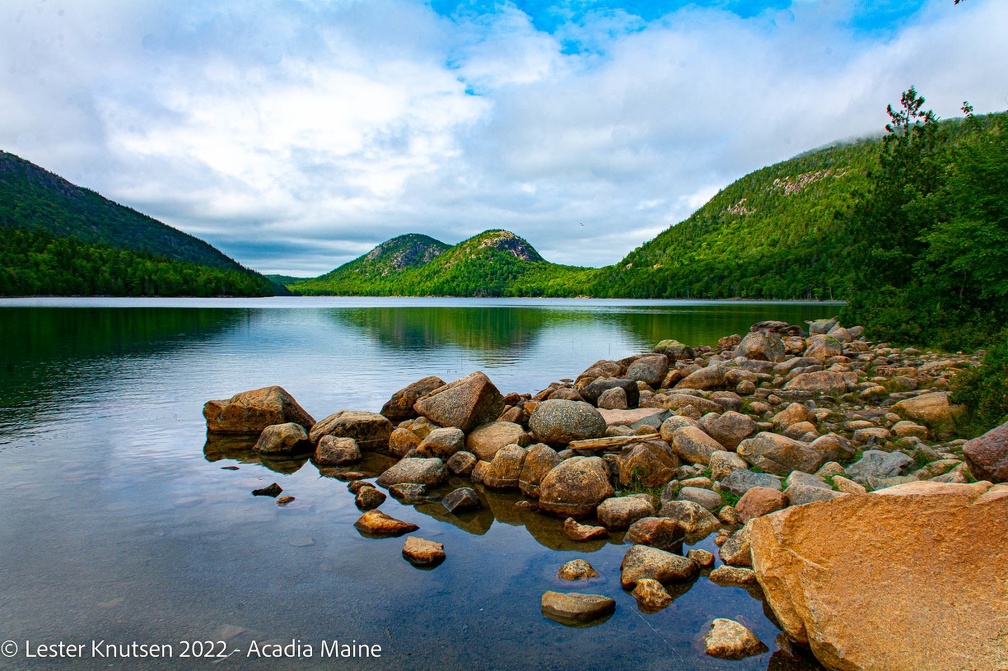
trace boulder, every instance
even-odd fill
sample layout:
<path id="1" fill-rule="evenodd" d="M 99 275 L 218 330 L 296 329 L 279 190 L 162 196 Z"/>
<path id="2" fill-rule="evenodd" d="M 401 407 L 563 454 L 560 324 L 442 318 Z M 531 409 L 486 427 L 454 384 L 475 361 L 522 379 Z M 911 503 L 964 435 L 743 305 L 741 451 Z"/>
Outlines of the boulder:
<path id="1" fill-rule="evenodd" d="M 675 389 L 692 389 L 703 390 L 724 389 L 729 385 L 723 367 L 719 365 L 713 364 L 695 371 L 684 378 L 676 385 Z"/>
<path id="2" fill-rule="evenodd" d="M 727 490 L 736 496 L 741 497 L 750 489 L 754 487 L 762 487 L 779 490 L 781 489 L 782 479 L 781 477 L 768 473 L 759 473 L 746 469 L 741 469 L 732 472 L 721 481 L 721 488 Z"/>
<path id="3" fill-rule="evenodd" d="M 855 450 L 849 441 L 844 437 L 833 432 L 822 435 L 815 440 L 809 445 L 820 454 L 822 459 L 827 462 L 847 461 L 854 456 Z"/>
<path id="4" fill-rule="evenodd" d="M 379 537 L 399 536 L 420 529 L 417 525 L 396 519 L 378 510 L 370 510 L 362 515 L 354 525 L 363 534 Z"/>
<path id="5" fill-rule="evenodd" d="M 715 511 L 723 505 L 723 501 L 721 495 L 709 489 L 697 487 L 685 486 L 680 489 L 678 496 L 678 500 L 685 501 L 691 501 L 696 503 L 711 511 Z"/>
<path id="6" fill-rule="evenodd" d="M 455 427 L 445 427 L 433 430 L 426 436 L 416 448 L 419 455 L 423 457 L 438 457 L 446 460 L 456 453 L 465 449 L 466 443 L 466 438 L 462 431 Z"/>
<path id="7" fill-rule="evenodd" d="M 585 401 L 592 404 L 597 404 L 599 399 L 602 394 L 611 389 L 618 388 L 623 390 L 626 396 L 627 408 L 636 408 L 639 404 L 639 389 L 635 381 L 621 378 L 609 377 L 601 377 L 594 380 L 580 390 L 580 394 Z"/>
<path id="8" fill-rule="evenodd" d="M 629 380 L 643 382 L 653 388 L 658 388 L 663 382 L 669 371 L 668 358 L 663 354 L 642 356 L 628 366 L 626 376 Z"/>
<path id="9" fill-rule="evenodd" d="M 572 457 L 561 462 L 547 473 L 540 483 L 539 496 L 539 508 L 544 512 L 563 517 L 582 517 L 594 514 L 599 503 L 615 494 L 614 490 L 609 481 L 609 471 L 606 462 L 598 457 Z"/>
<path id="10" fill-rule="evenodd" d="M 666 443 L 652 440 L 626 446 L 617 457 L 616 461 L 620 484 L 624 486 L 637 485 L 645 487 L 656 487 L 664 485 L 672 479 L 680 463 Z"/>
<path id="11" fill-rule="evenodd" d="M 712 454 L 708 465 L 711 472 L 711 477 L 715 480 L 722 480 L 736 470 L 747 469 L 748 463 L 734 452 L 724 451 L 719 451 Z"/>
<path id="12" fill-rule="evenodd" d="M 708 577 L 712 583 L 724 586 L 742 586 L 758 584 L 755 572 L 750 568 L 722 565 L 712 571 Z"/>
<path id="13" fill-rule="evenodd" d="M 686 534 L 699 537 L 704 537 L 721 526 L 720 521 L 707 509 L 692 501 L 676 501 L 664 501 L 659 512 L 659 516 L 668 518 L 675 521 L 683 530 Z"/>
<path id="14" fill-rule="evenodd" d="M 751 656 L 763 654 L 769 650 L 755 634 L 743 625 L 733 620 L 722 618 L 715 618 L 712 623 L 712 628 L 704 637 L 704 645 L 705 653 L 713 657 L 736 660 Z"/>
<path id="15" fill-rule="evenodd" d="M 793 470 L 799 470 L 812 473 L 823 463 L 822 455 L 808 444 L 774 433 L 762 432 L 751 438 L 741 442 L 736 452 L 754 466 L 772 474 L 785 475 Z"/>
<path id="16" fill-rule="evenodd" d="M 772 417 L 771 421 L 777 430 L 783 430 L 794 424 L 805 422 L 815 424 L 817 420 L 815 413 L 805 405 L 800 403 L 795 402 L 790 404 L 783 410 Z"/>
<path id="17" fill-rule="evenodd" d="M 344 410 L 336 412 L 315 424 L 308 435 L 313 445 L 317 445 L 323 436 L 328 435 L 353 438 L 362 451 L 378 451 L 387 450 L 393 427 L 390 421 L 382 415 L 373 412 Z"/>
<path id="18" fill-rule="evenodd" d="M 414 405 L 415 412 L 432 422 L 441 426 L 453 426 L 467 433 L 480 425 L 496 420 L 504 408 L 503 395 L 482 371 L 477 371 L 443 386 L 418 399 Z"/>
<path id="19" fill-rule="evenodd" d="M 730 566 L 743 567 L 752 567 L 751 546 L 751 522 L 745 524 L 742 528 L 733 533 L 720 547 L 718 552 L 720 557 L 724 563 Z"/>
<path id="20" fill-rule="evenodd" d="M 635 495 L 608 498 L 597 507 L 597 515 L 600 522 L 609 529 L 625 529 L 642 518 L 653 516 L 656 511 L 650 494 L 637 494 Z"/>
<path id="21" fill-rule="evenodd" d="M 757 429 L 756 423 L 748 416 L 735 411 L 727 411 L 706 424 L 704 428 L 711 437 L 730 451 L 734 451 L 739 443 L 755 433 Z"/>
<path id="22" fill-rule="evenodd" d="M 816 475 L 797 471 L 790 474 L 785 483 L 786 487 L 784 494 L 788 499 L 791 505 L 805 505 L 809 503 L 831 499 L 847 495 L 838 491 L 834 491 L 830 485 L 826 483 L 824 479 Z"/>
<path id="23" fill-rule="evenodd" d="M 371 510 L 381 505 L 387 499 L 387 495 L 372 486 L 367 487 L 363 487 L 356 493 L 355 500 L 355 504 L 360 510 L 365 511 Z"/>
<path id="24" fill-rule="evenodd" d="M 958 423 L 965 411 L 964 406 L 951 405 L 948 392 L 930 392 L 915 397 L 902 400 L 892 406 L 891 411 L 905 420 L 909 420 L 926 426 L 937 439 L 945 439 L 954 434 Z"/>
<path id="25" fill-rule="evenodd" d="M 562 461 L 557 452 L 545 444 L 537 443 L 525 449 L 525 457 L 519 477 L 518 487 L 526 497 L 538 498 L 540 483 L 547 473 Z"/>
<path id="26" fill-rule="evenodd" d="M 685 531 L 675 520 L 663 517 L 644 517 L 632 523 L 624 536 L 625 542 L 637 545 L 646 545 L 671 552 L 680 549 L 685 536 Z"/>
<path id="27" fill-rule="evenodd" d="M 297 402 L 293 397 L 280 386 L 272 386 L 238 393 L 226 400 L 212 400 L 205 403 L 203 410 L 208 432 L 222 434 L 258 435 L 268 426 L 293 422 L 309 430 L 314 426 L 315 421 Z"/>
<path id="28" fill-rule="evenodd" d="M 843 353 L 843 343 L 838 339 L 830 335 L 813 335 L 808 339 L 806 349 L 804 353 L 805 357 L 815 359 L 821 363 L 834 356 L 841 356 Z"/>
<path id="29" fill-rule="evenodd" d="M 421 538 L 419 537 L 411 536 L 406 538 L 402 553 L 403 557 L 413 565 L 423 567 L 430 567 L 435 566 L 443 562 L 446 557 L 443 544 Z"/>
<path id="30" fill-rule="evenodd" d="M 466 451 L 462 451 L 456 453 L 450 457 L 446 463 L 447 468 L 451 473 L 460 477 L 469 477 L 478 460 L 472 453 Z"/>
<path id="31" fill-rule="evenodd" d="M 711 568 L 715 562 L 715 556 L 710 552 L 706 550 L 698 548 L 692 548 L 687 551 L 686 556 L 696 562 L 703 569 Z"/>
<path id="32" fill-rule="evenodd" d="M 498 490 L 517 489 L 526 453 L 524 448 L 514 445 L 507 445 L 496 452 L 490 465 L 482 475 L 482 483 L 487 487 Z"/>
<path id="33" fill-rule="evenodd" d="M 772 332 L 764 331 L 752 331 L 741 340 L 738 346 L 739 353 L 748 359 L 775 362 L 781 362 L 785 357 L 785 345 L 781 338 Z"/>
<path id="34" fill-rule="evenodd" d="M 695 357 L 694 349 L 674 339 L 667 339 L 659 342 L 652 351 L 656 353 L 664 354 L 670 360 L 674 360 L 691 359 Z"/>
<path id="35" fill-rule="evenodd" d="M 403 427 L 396 427 L 390 435 L 388 448 L 389 454 L 397 458 L 401 458 L 412 451 L 418 448 L 422 440 L 418 435 L 411 430 Z"/>
<path id="36" fill-rule="evenodd" d="M 416 381 L 394 393 L 381 409 L 380 413 L 394 423 L 409 419 L 415 418 L 417 414 L 413 407 L 416 401 L 437 389 L 445 385 L 444 381 L 436 376 L 429 376 Z"/>
<path id="37" fill-rule="evenodd" d="M 673 435 L 672 449 L 679 458 L 689 463 L 708 465 L 712 454 L 719 451 L 725 451 L 725 447 L 698 427 L 686 426 L 675 431 Z"/>
<path id="38" fill-rule="evenodd" d="M 831 669 L 927 670 L 1000 669 L 1008 666 L 1008 544 L 1008 486 L 983 482 L 967 485 L 914 482 L 877 493 L 794 507 L 754 520 L 751 536 L 753 564 L 768 603 L 785 633 L 793 640 L 809 646 L 820 662 Z"/>
<path id="39" fill-rule="evenodd" d="M 968 441 L 963 447 L 963 454 L 973 476 L 978 479 L 991 481 L 997 483 L 1008 482 L 1008 422 L 991 430 L 979 437 Z"/>
<path id="40" fill-rule="evenodd" d="M 495 421 L 478 427 L 465 438 L 465 449 L 476 455 L 479 460 L 491 461 L 498 450 L 506 445 L 515 444 L 523 447 L 529 444 L 529 436 L 523 427 L 516 423 L 501 421 Z"/>
<path id="41" fill-rule="evenodd" d="M 377 482 L 380 486 L 387 487 L 398 484 L 406 483 L 419 484 L 431 487 L 437 486 L 447 479 L 448 474 L 440 458 L 429 458 L 411 457 L 402 460 L 384 472 L 378 477 Z"/>
<path id="42" fill-rule="evenodd" d="M 599 409 L 613 409 L 624 410 L 629 408 L 625 390 L 621 388 L 616 387 L 606 391 L 598 397 L 597 405 Z"/>
<path id="43" fill-rule="evenodd" d="M 308 440 L 308 435 L 305 429 L 299 424 L 292 422 L 281 424 L 271 425 L 264 428 L 253 448 L 254 451 L 265 454 L 291 454 L 310 450 L 311 445 Z"/>
<path id="44" fill-rule="evenodd" d="M 562 623 L 573 622 L 589 622 L 611 614 L 615 609 L 615 601 L 611 598 L 600 595 L 576 593 L 578 592 L 563 593 L 548 591 L 542 595 L 541 604 L 542 613 L 549 618 L 558 620 Z"/>
<path id="45" fill-rule="evenodd" d="M 915 465 L 913 459 L 900 452 L 886 452 L 879 450 L 868 450 L 863 453 L 861 459 L 847 467 L 845 472 L 848 477 L 860 484 L 867 485 L 870 478 L 887 478 L 908 475 Z"/>
<path id="46" fill-rule="evenodd" d="M 847 392 L 847 374 L 833 371 L 802 372 L 790 380 L 783 386 L 786 391 L 799 391 L 826 394 L 842 394 Z"/>
<path id="47" fill-rule="evenodd" d="M 694 579 L 699 573 L 699 565 L 691 559 L 652 547 L 643 545 L 634 545 L 627 550 L 621 563 L 621 584 L 624 589 L 632 589 L 639 580 L 646 578 L 654 579 L 663 584 L 675 582 L 684 582 Z"/>
<path id="48" fill-rule="evenodd" d="M 558 571 L 557 578 L 568 581 L 584 580 L 599 577 L 600 574 L 587 562 L 581 559 L 575 559 L 563 564 Z"/>
<path id="49" fill-rule="evenodd" d="M 320 440 L 312 457 L 312 461 L 319 466 L 341 466 L 359 461 L 363 456 L 357 442 L 352 438 L 325 435 Z"/>
<path id="50" fill-rule="evenodd" d="M 454 490 L 442 499 L 442 504 L 450 513 L 457 514 L 477 510 L 482 507 L 482 502 L 477 492 L 473 489 L 469 487 L 462 487 Z"/>
<path id="51" fill-rule="evenodd" d="M 670 605 L 674 599 L 668 592 L 661 583 L 656 580 L 649 578 L 641 578 L 637 582 L 632 592 L 632 594 L 637 601 L 639 608 L 647 612 L 656 612 Z"/>
<path id="52" fill-rule="evenodd" d="M 735 506 L 739 519 L 744 523 L 756 518 L 787 507 L 788 503 L 787 497 L 780 490 L 764 487 L 754 487 L 747 490 Z"/>
<path id="53" fill-rule="evenodd" d="M 529 420 L 529 427 L 539 441 L 556 446 L 565 446 L 572 441 L 604 437 L 607 426 L 605 420 L 596 408 L 586 402 L 552 399 L 538 403 Z"/>
<path id="54" fill-rule="evenodd" d="M 655 433 L 659 432 L 663 422 L 669 417 L 669 412 L 662 408 L 609 409 L 600 406 L 599 411 L 605 420 L 608 427 L 619 426 L 627 426 L 634 430 L 644 426 L 653 427 Z"/>
<path id="55" fill-rule="evenodd" d="M 388 486 L 389 495 L 390 494 L 401 503 L 405 505 L 411 505 L 419 503 L 429 502 L 427 485 L 418 483 L 405 482 Z"/>
<path id="56" fill-rule="evenodd" d="M 609 531 L 604 527 L 580 524 L 573 518 L 567 518 L 563 524 L 563 528 L 565 535 L 572 540 L 580 542 L 608 538 Z"/>

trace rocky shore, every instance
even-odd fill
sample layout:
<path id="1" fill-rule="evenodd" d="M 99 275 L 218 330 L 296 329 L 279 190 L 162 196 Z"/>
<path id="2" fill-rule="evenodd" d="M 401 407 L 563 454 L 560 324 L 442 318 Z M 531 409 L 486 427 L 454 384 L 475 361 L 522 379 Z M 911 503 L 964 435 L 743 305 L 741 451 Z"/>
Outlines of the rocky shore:
<path id="1" fill-rule="evenodd" d="M 1008 434 L 1008 424 L 968 443 L 956 434 L 963 409 L 950 403 L 948 390 L 955 373 L 978 362 L 968 356 L 931 353 L 865 341 L 860 327 L 844 328 L 833 320 L 814 321 L 805 327 L 778 322 L 755 323 L 748 334 L 723 337 L 715 347 L 690 347 L 673 339 L 660 342 L 651 353 L 593 364 L 575 378 L 557 381 L 535 394 L 503 393 L 480 371 L 451 382 L 428 376 L 394 393 L 379 413 L 343 409 L 317 422 L 284 389 L 273 386 L 204 405 L 209 435 L 252 436 L 262 456 L 307 453 L 323 473 L 346 479 L 362 515 L 355 525 L 366 536 L 404 535 L 419 529 L 377 510 L 390 494 L 405 504 L 430 504 L 431 493 L 452 478 L 470 481 L 443 496 L 444 515 L 461 516 L 482 506 L 479 490 L 520 491 L 517 508 L 564 520 L 563 531 L 574 545 L 622 532 L 629 546 L 620 568 L 620 582 L 646 611 L 671 605 L 670 587 L 706 576 L 715 584 L 744 586 L 764 599 L 782 634 L 781 650 L 808 650 L 829 669 L 1008 669 L 1008 484 Z M 545 592 L 542 614 L 570 625 L 606 618 L 616 605 L 609 595 Z M 767 645 L 741 624 L 712 613 L 712 627 L 703 640 L 708 654 L 731 659 L 766 652 Z M 418 566 L 437 566 L 452 550 L 411 535 L 403 547 L 404 558 Z M 388 467 L 376 474 L 357 468 L 369 452 L 388 455 Z M 584 563 L 560 568 L 561 578 L 576 580 L 596 574 Z M 714 533 L 719 554 L 682 548 Z"/>

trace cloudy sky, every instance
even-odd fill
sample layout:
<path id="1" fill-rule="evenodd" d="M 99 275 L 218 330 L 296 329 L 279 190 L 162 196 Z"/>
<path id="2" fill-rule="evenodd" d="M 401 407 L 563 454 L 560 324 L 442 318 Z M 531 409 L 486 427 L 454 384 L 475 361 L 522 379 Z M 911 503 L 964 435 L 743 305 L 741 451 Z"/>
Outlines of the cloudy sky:
<path id="1" fill-rule="evenodd" d="M 886 120 L 885 106 L 914 84 L 941 118 L 956 115 L 965 98 L 981 113 L 1008 109 L 1008 2 L 999 0 L 798 0 L 510 0 L 506 2 L 441 0 L 199 0 L 4 0 L 0 22 L 0 147 L 210 242 L 241 262 L 260 271 L 308 276 L 328 271 L 395 235 L 420 231 L 452 244 L 489 228 L 506 228 L 528 239 L 549 261 L 581 265 L 607 265 L 684 218 L 725 185 L 752 170 L 838 139 L 880 132 Z"/>

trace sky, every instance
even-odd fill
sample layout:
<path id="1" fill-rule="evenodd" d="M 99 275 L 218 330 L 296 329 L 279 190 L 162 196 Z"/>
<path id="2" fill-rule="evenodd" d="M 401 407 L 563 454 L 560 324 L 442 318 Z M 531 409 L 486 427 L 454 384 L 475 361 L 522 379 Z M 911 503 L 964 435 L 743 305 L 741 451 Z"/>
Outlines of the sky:
<path id="1" fill-rule="evenodd" d="M 4 0 L 0 22 L 0 148 L 213 244 L 243 264 L 263 272 L 313 277 L 347 262 L 397 234 L 425 233 L 452 245 L 487 229 L 505 228 L 523 237 L 552 262 L 586 266 L 609 265 L 700 207 L 719 190 L 748 172 L 831 142 L 883 132 L 886 106 L 913 84 L 940 118 L 956 117 L 965 99 L 981 114 L 1008 109 L 1008 2 L 998 0 L 714 0 L 468 0 L 262 0 L 256 3 L 233 0 Z"/>

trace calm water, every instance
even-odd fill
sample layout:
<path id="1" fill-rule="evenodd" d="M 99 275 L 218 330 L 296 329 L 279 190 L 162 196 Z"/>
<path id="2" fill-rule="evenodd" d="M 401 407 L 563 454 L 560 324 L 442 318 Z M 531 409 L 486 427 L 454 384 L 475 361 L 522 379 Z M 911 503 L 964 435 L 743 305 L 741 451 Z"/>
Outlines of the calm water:
<path id="1" fill-rule="evenodd" d="M 71 299 L 0 301 L 0 639 L 18 643 L 15 657 L 0 657 L 0 669 L 38 668 L 407 669 L 782 669 L 773 653 L 776 628 L 763 614 L 763 604 L 741 589 L 715 586 L 704 578 L 684 587 L 672 607 L 645 615 L 619 586 L 620 538 L 575 547 L 561 533 L 559 520 L 513 510 L 517 495 L 486 495 L 487 509 L 455 519 L 438 505 L 404 506 L 390 498 L 380 509 L 421 526 L 418 535 L 444 543 L 449 560 L 433 571 L 416 570 L 401 558 L 402 540 L 363 539 L 352 526 L 359 514 L 343 482 L 325 477 L 304 460 L 264 463 L 231 445 L 207 444 L 201 410 L 203 401 L 270 384 L 282 384 L 317 420 L 339 409 L 378 410 L 393 391 L 426 374 L 450 380 L 481 368 L 503 392 L 535 392 L 561 377 L 574 377 L 595 361 L 644 351 L 669 336 L 693 345 L 707 344 L 765 318 L 801 322 L 837 312 L 831 305 L 678 302 L 406 299 L 298 299 L 236 301 Z M 617 612 L 602 624 L 576 630 L 542 617 L 538 600 L 549 589 L 607 594 L 617 600 Z M 702 636 L 715 616 L 742 620 L 771 647 L 771 652 L 739 663 L 711 659 L 702 654 Z M 174 659 L 91 659 L 91 640 L 117 644 L 171 644 Z M 253 640 L 312 645 L 314 657 L 281 660 L 245 657 Z M 381 645 L 381 659 L 319 659 L 322 639 Z M 26 659 L 24 644 L 86 643 L 84 659 Z M 179 659 L 187 640 L 225 640 L 232 656 L 222 660 Z M 584 584 L 564 584 L 554 576 L 562 562 L 585 557 L 603 576 Z M 249 492 L 275 481 L 297 500 L 284 509 Z M 699 546 L 716 550 L 710 538 Z"/>

